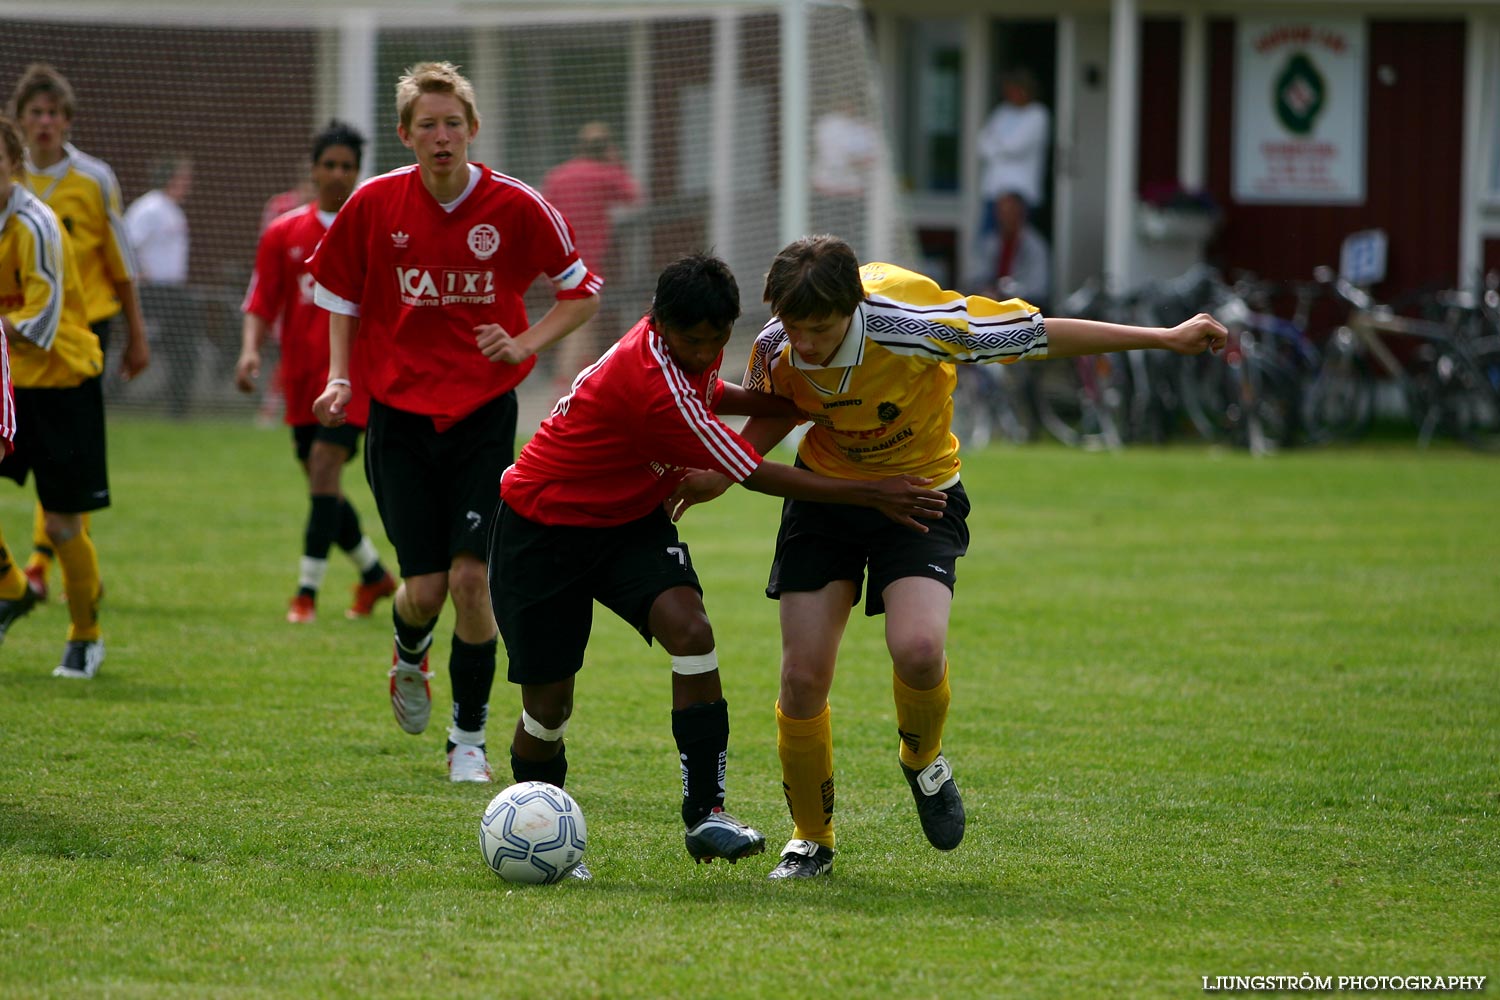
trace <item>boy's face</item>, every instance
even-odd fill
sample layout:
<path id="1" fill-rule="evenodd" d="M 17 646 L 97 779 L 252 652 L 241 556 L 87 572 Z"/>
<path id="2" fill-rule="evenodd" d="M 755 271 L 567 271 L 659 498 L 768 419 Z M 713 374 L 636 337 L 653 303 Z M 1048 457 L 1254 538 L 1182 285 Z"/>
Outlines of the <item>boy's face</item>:
<path id="1" fill-rule="evenodd" d="M 49 159 L 53 153 L 60 154 L 67 135 L 69 120 L 54 97 L 46 93 L 37 93 L 20 110 L 20 125 L 27 145 L 36 159 Z"/>
<path id="2" fill-rule="evenodd" d="M 398 132 L 404 144 L 414 152 L 421 168 L 431 176 L 445 178 L 467 167 L 467 147 L 478 129 L 468 121 L 464 104 L 454 95 L 441 92 L 422 93 L 413 104 L 409 127 L 399 127 Z"/>
<path id="3" fill-rule="evenodd" d="M 780 318 L 793 350 L 803 362 L 813 365 L 825 365 L 842 343 L 851 323 L 852 315 L 834 313 L 819 317 L 812 317 L 795 320 Z"/>
<path id="4" fill-rule="evenodd" d="M 312 177 L 320 207 L 326 211 L 338 210 L 351 194 L 358 179 L 359 169 L 358 158 L 350 147 L 342 145 L 331 145 L 323 150 L 312 169 Z"/>
<path id="5" fill-rule="evenodd" d="M 705 320 L 690 328 L 680 329 L 663 326 L 658 330 L 666 344 L 673 360 L 684 372 L 693 375 L 701 374 L 711 368 L 718 360 L 730 338 L 732 326 L 718 328 Z"/>

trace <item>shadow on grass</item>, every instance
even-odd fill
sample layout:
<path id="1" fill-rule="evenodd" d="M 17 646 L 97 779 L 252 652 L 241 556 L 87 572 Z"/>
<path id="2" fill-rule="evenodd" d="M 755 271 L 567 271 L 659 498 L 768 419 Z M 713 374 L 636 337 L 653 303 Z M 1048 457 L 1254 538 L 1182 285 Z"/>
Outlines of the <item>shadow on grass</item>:
<path id="1" fill-rule="evenodd" d="M 890 874 L 869 877 L 850 871 L 806 881 L 768 881 L 765 871 L 755 867 L 732 882 L 717 880 L 688 885 L 670 885 L 633 878 L 616 880 L 600 869 L 589 883 L 567 881 L 557 886 L 518 886 L 496 879 L 487 890 L 504 896 L 513 890 L 544 893 L 566 892 L 588 894 L 608 907 L 635 912 L 639 905 L 670 904 L 674 910 L 701 906 L 706 914 L 761 911 L 786 907 L 801 912 L 816 910 L 836 915 L 882 918 L 892 913 L 916 909 L 941 911 L 946 919 L 988 920 L 1004 916 L 1089 918 L 1104 913 L 1106 908 L 1046 891 L 1043 885 L 1004 885 L 957 873 L 949 876 L 926 869 L 905 881 Z"/>
<path id="2" fill-rule="evenodd" d="M 97 831 L 71 817 L 42 811 L 15 801 L 0 800 L 0 853 L 12 852 L 51 858 L 80 859 L 101 859 L 114 857 L 115 849 L 97 835 Z"/>

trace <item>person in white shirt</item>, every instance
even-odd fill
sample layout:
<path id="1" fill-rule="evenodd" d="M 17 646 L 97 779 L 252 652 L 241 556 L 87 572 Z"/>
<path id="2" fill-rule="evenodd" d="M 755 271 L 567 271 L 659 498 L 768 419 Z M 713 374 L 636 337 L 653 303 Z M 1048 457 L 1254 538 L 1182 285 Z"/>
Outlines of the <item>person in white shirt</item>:
<path id="1" fill-rule="evenodd" d="M 1031 212 L 1035 212 L 1044 200 L 1046 171 L 1050 145 L 1051 119 L 1050 110 L 1035 100 L 1036 79 L 1028 69 L 1017 68 L 1009 71 L 1002 78 L 1003 102 L 991 113 L 977 136 L 977 146 L 981 159 L 980 190 L 985 202 L 986 228 L 993 213 L 993 203 L 1003 192 L 1014 191 L 1023 198 Z"/>
<path id="2" fill-rule="evenodd" d="M 160 160 L 152 169 L 153 188 L 130 205 L 123 218 L 126 237 L 135 256 L 141 281 L 141 298 L 148 328 L 167 367 L 167 403 L 170 414 L 178 418 L 186 415 L 198 354 L 198 330 L 187 289 L 189 266 L 189 224 L 182 206 L 192 188 L 192 161 L 179 155 Z"/>
<path id="3" fill-rule="evenodd" d="M 814 126 L 813 157 L 810 179 L 813 190 L 812 217 L 817 231 L 837 234 L 854 243 L 864 239 L 865 206 L 869 181 L 881 153 L 881 136 L 879 130 L 863 117 L 853 101 L 845 100 L 820 117 Z"/>

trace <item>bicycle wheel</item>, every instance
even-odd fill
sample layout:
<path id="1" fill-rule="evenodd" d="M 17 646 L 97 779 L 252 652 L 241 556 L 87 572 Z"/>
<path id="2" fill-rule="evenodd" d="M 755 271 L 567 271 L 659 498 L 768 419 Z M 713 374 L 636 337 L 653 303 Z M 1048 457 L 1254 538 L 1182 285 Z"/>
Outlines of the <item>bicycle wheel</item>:
<path id="1" fill-rule="evenodd" d="M 1301 396 L 1302 419 L 1309 441 L 1318 444 L 1359 439 L 1368 429 L 1372 418 L 1374 391 L 1372 381 L 1362 361 L 1357 354 L 1353 335 L 1342 329 L 1329 343 L 1318 371 Z"/>
<path id="2" fill-rule="evenodd" d="M 1300 391 L 1296 372 L 1283 361 L 1273 356 L 1259 356 L 1246 360 L 1252 367 L 1251 382 L 1255 387 L 1255 398 L 1249 407 L 1248 419 L 1257 425 L 1259 438 L 1272 448 L 1285 448 L 1294 444 L 1300 423 Z"/>
<path id="3" fill-rule="evenodd" d="M 1113 368 L 1108 355 L 1049 360 L 1041 363 L 1032 383 L 1032 399 L 1039 423 L 1058 441 L 1070 447 L 1118 449 L 1122 443 L 1116 416 L 1123 395 L 1112 383 Z"/>
<path id="4" fill-rule="evenodd" d="M 1471 447 L 1486 452 L 1500 452 L 1500 346 L 1485 346 L 1473 351 L 1444 353 L 1437 361 L 1441 387 L 1439 402 L 1445 421 L 1456 435 Z"/>
<path id="5" fill-rule="evenodd" d="M 1183 407 L 1193 428 L 1206 442 L 1221 442 L 1229 436 L 1231 421 L 1231 401 L 1238 397 L 1237 382 L 1230 367 L 1221 355 L 1206 354 L 1184 357 L 1179 376 L 1179 389 Z"/>

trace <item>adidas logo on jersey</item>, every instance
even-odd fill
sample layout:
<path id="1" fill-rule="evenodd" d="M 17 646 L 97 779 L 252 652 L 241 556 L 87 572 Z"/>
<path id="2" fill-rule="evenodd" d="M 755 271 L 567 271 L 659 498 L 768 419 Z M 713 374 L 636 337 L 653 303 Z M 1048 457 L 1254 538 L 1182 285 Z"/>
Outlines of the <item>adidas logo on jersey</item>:
<path id="1" fill-rule="evenodd" d="M 409 241 L 409 235 L 399 230 L 391 232 L 391 238 L 395 247 L 400 248 L 406 247 Z"/>

